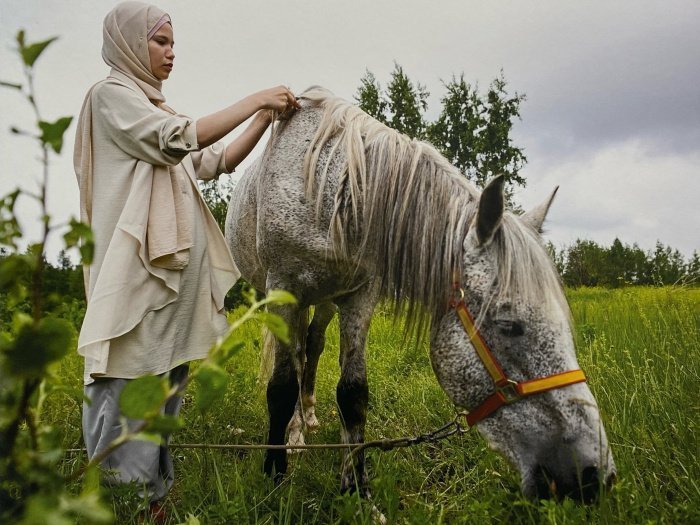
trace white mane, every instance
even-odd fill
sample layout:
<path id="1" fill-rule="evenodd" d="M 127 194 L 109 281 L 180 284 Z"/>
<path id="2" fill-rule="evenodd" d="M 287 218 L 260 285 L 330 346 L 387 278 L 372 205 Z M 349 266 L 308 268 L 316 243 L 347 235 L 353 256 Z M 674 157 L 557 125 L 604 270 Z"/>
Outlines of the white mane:
<path id="1" fill-rule="evenodd" d="M 330 161 L 336 152 L 342 153 L 346 163 L 338 184 L 329 232 L 336 256 L 359 261 L 368 250 L 376 255 L 382 294 L 395 302 L 397 309 L 407 304 L 407 326 L 421 330 L 427 314 L 438 315 L 445 310 L 455 275 L 462 275 L 463 242 L 477 210 L 480 192 L 430 144 L 409 138 L 379 122 L 355 106 L 322 88 L 310 88 L 300 97 L 324 109 L 320 125 L 308 148 L 304 161 L 307 199 L 316 203 L 316 211 L 319 216 L 325 186 L 329 175 Z M 552 303 L 566 305 L 558 276 L 535 231 L 507 211 L 494 241 L 499 263 L 496 294 L 492 299 L 498 302 Z M 327 165 L 318 167 L 321 152 L 325 144 L 331 144 Z M 359 239 L 352 233 L 360 232 Z"/>

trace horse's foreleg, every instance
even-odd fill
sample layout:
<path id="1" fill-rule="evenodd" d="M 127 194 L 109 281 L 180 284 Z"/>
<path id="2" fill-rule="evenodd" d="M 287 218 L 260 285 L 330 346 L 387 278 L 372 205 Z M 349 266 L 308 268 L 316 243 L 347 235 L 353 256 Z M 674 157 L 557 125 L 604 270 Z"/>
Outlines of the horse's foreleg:
<path id="1" fill-rule="evenodd" d="M 341 439 L 343 443 L 363 443 L 364 439 L 368 399 L 368 388 L 365 359 L 365 343 L 376 299 L 370 286 L 337 302 L 340 310 L 340 355 L 341 375 L 337 388 L 337 400 L 342 421 Z M 363 493 L 367 493 L 367 479 L 364 452 L 353 454 L 345 451 L 341 479 L 341 492 L 359 490 Z"/>
<path id="2" fill-rule="evenodd" d="M 290 328 L 289 334 L 290 338 L 289 344 L 285 344 L 276 339 L 274 349 L 275 355 L 273 372 L 267 387 L 267 399 L 269 418 L 269 426 L 268 445 L 284 445 L 285 432 L 288 424 L 294 412 L 299 393 L 299 380 L 301 372 L 301 361 L 297 351 L 297 336 L 295 328 L 300 321 L 300 309 L 295 305 L 286 305 L 272 309 L 283 318 Z M 266 452 L 264 463 L 264 473 L 274 477 L 276 481 L 280 481 L 287 468 L 287 454 L 285 450 L 270 450 Z"/>

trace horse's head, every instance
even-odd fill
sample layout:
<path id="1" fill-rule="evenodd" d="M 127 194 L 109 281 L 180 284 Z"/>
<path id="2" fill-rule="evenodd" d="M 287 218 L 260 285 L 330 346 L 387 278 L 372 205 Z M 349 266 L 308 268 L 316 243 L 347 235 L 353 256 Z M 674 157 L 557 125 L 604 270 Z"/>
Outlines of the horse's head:
<path id="1" fill-rule="evenodd" d="M 518 383 L 578 369 L 568 308 L 555 270 L 539 238 L 540 229 L 553 195 L 545 204 L 520 217 L 504 212 L 503 181 L 500 177 L 491 182 L 481 195 L 477 212 L 464 242 L 463 269 L 460 284 L 464 291 L 464 304 L 473 317 L 486 345 L 508 378 Z M 585 501 L 593 500 L 601 487 L 614 480 L 615 468 L 596 402 L 585 382 L 578 382 L 520 398 L 498 409 L 475 425 L 492 447 L 503 453 L 521 473 L 523 492 L 530 497 L 568 496 Z M 494 380 L 476 351 L 477 341 L 472 342 L 455 308 L 433 323 L 431 338 L 431 360 L 440 383 L 455 404 L 472 411 L 497 391 Z M 510 398 L 522 389 L 511 384 L 504 397 Z"/>

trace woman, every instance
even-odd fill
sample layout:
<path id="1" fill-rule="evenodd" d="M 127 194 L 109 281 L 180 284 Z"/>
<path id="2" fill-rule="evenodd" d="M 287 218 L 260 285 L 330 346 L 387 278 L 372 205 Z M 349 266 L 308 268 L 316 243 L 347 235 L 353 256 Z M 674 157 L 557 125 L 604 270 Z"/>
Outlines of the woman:
<path id="1" fill-rule="evenodd" d="M 223 311 L 223 297 L 239 276 L 221 233 L 197 190 L 196 178 L 211 179 L 230 172 L 248 155 L 271 122 L 272 114 L 298 108 L 294 95 L 284 86 L 255 93 L 214 114 L 195 120 L 176 113 L 166 105 L 160 86 L 170 75 L 174 65 L 173 30 L 169 16 L 159 8 L 138 2 L 124 2 L 112 10 L 104 19 L 102 56 L 111 69 L 109 76 L 92 87 L 86 96 L 78 124 L 74 162 L 80 188 L 81 219 L 92 227 L 95 241 L 94 262 L 84 270 L 88 305 L 78 344 L 78 351 L 85 357 L 85 393 L 88 400 L 83 409 L 83 433 L 90 458 L 121 434 L 118 404 L 119 394 L 129 380 L 147 374 L 168 374 L 173 384 L 186 378 L 188 361 L 206 356 L 211 344 L 228 328 Z M 114 482 L 137 482 L 151 502 L 158 502 L 165 496 L 173 480 L 172 464 L 166 448 L 144 441 L 131 441 L 108 456 L 102 465 L 115 473 Z M 240 136 L 226 147 L 217 141 L 252 116 L 251 123 Z M 170 402 L 165 413 L 177 415 L 180 399 Z"/>

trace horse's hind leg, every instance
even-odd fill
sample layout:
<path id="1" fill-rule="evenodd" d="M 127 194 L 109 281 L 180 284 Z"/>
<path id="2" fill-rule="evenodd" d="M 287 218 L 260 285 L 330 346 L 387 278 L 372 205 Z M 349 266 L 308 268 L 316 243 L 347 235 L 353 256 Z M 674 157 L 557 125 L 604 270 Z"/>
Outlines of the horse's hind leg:
<path id="1" fill-rule="evenodd" d="M 319 424 L 315 414 L 315 388 L 316 376 L 319 359 L 323 351 L 325 344 L 325 336 L 327 327 L 337 311 L 336 306 L 330 303 L 326 303 L 317 306 L 315 309 L 313 319 L 309 326 L 306 347 L 306 361 L 302 378 L 301 393 L 301 397 L 303 412 L 303 416 L 306 427 L 312 430 L 317 428 Z"/>
<path id="2" fill-rule="evenodd" d="M 315 385 L 316 375 L 319 359 L 325 344 L 325 331 L 336 312 L 336 307 L 331 303 L 325 303 L 316 306 L 313 318 L 307 329 L 306 325 L 303 325 L 305 345 L 305 358 L 301 386 L 301 395 L 296 407 L 294 415 L 288 426 L 288 445 L 301 445 L 305 443 L 303 431 L 305 429 L 313 430 L 318 427 L 318 421 L 315 414 Z"/>
<path id="3" fill-rule="evenodd" d="M 299 393 L 299 381 L 301 374 L 302 358 L 299 354 L 299 348 L 297 344 L 298 335 L 294 327 L 298 327 L 305 312 L 295 305 L 285 305 L 270 309 L 283 318 L 287 325 L 292 328 L 289 332 L 290 340 L 288 345 L 275 339 L 274 348 L 274 368 L 267 387 L 267 399 L 269 418 L 269 426 L 268 445 L 282 445 L 284 441 L 286 428 L 293 414 Z M 264 472 L 279 481 L 287 469 L 287 454 L 285 450 L 277 450 L 267 449 L 264 463 Z"/>
<path id="4" fill-rule="evenodd" d="M 366 373 L 365 352 L 366 339 L 376 300 L 375 290 L 370 284 L 357 292 L 337 301 L 340 311 L 340 356 L 341 376 L 337 386 L 337 400 L 342 421 L 341 439 L 343 443 L 363 443 L 364 439 L 368 399 L 368 386 Z M 341 479 L 341 492 L 360 490 L 363 494 L 367 494 L 367 479 L 364 452 L 353 454 L 345 451 Z"/>

